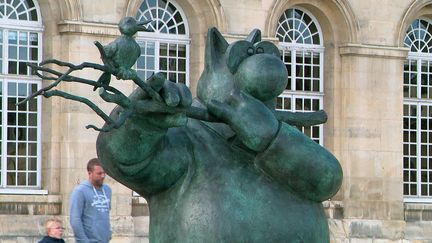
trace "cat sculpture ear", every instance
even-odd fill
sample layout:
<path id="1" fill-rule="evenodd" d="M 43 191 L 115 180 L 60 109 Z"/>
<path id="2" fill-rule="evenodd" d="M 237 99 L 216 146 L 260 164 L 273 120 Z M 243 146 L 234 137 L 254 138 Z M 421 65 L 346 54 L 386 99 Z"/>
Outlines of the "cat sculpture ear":
<path id="1" fill-rule="evenodd" d="M 237 70 L 240 63 L 249 56 L 254 55 L 256 51 L 253 45 L 261 41 L 261 31 L 255 28 L 248 36 L 245 40 L 240 40 L 233 43 L 228 47 L 226 57 L 227 55 L 227 65 L 231 73 L 234 74 Z"/>
<path id="2" fill-rule="evenodd" d="M 213 69 L 216 65 L 216 64 L 222 60 L 223 60 L 223 56 L 225 53 L 229 45 L 228 43 L 219 31 L 214 27 L 213 27 L 208 30 L 205 49 L 205 68 L 209 71 Z"/>
<path id="3" fill-rule="evenodd" d="M 197 96 L 199 100 L 206 104 L 211 100 L 217 100 L 223 103 L 229 96 L 234 87 L 233 78 L 226 64 L 226 59 L 225 55 L 229 44 L 218 30 L 213 27 L 208 30 L 205 49 L 205 66 L 197 85 Z"/>
<path id="4" fill-rule="evenodd" d="M 254 29 L 248 36 L 245 40 L 252 43 L 253 44 L 261 41 L 261 31 L 258 29 Z"/>

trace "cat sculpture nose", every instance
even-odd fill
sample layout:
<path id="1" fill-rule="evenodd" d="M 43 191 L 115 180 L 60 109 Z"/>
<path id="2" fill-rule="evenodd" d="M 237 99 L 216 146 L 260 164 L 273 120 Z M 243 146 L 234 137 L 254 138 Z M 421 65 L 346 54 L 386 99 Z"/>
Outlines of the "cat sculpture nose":
<path id="1" fill-rule="evenodd" d="M 283 92 L 287 84 L 288 78 L 287 70 L 284 64 L 280 59 L 273 55 L 267 54 L 260 54 L 251 56 L 244 60 L 240 65 L 235 75 L 234 81 L 237 88 L 244 91 L 262 101 L 268 101 L 274 99 Z"/>

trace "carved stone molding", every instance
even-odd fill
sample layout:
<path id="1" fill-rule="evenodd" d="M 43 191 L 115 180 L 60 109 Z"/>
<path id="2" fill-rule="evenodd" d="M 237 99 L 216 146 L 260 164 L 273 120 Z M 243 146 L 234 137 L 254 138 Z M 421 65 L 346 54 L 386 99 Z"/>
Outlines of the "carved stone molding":
<path id="1" fill-rule="evenodd" d="M 75 33 L 95 35 L 103 36 L 108 37 L 115 37 L 119 35 L 121 33 L 119 33 L 117 25 L 113 24 L 109 24 L 93 23 L 81 21 L 73 21 L 67 20 L 59 23 L 59 32 L 64 34 L 65 33 Z"/>
<path id="2" fill-rule="evenodd" d="M 404 47 L 382 46 L 369 45 L 357 44 L 347 44 L 340 47 L 340 55 L 346 55 L 363 56 L 376 57 L 398 59 L 406 59 L 409 49 Z"/>
<path id="3" fill-rule="evenodd" d="M 47 202 L 43 203 L 33 202 L 0 202 L 0 215 L 61 215 L 62 202 Z"/>

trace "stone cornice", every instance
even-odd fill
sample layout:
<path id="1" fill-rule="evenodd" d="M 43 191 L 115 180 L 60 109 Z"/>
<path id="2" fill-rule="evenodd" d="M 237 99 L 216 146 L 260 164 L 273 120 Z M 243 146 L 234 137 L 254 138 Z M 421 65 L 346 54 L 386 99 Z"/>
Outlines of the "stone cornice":
<path id="1" fill-rule="evenodd" d="M 27 203 L 61 203 L 62 201 L 62 196 L 60 195 L 33 195 L 29 194 L 17 195 L 7 194 L 9 195 L 1 195 L 0 193 L 0 203 L 14 203 L 18 202 Z"/>
<path id="2" fill-rule="evenodd" d="M 228 43 L 232 43 L 232 42 L 240 40 L 244 40 L 248 35 L 249 34 L 236 34 L 226 33 L 222 33 L 222 36 L 226 39 Z M 279 43 L 279 39 L 275 37 L 271 37 L 263 36 L 261 37 L 262 41 L 268 41 L 273 43 L 277 45 Z"/>
<path id="3" fill-rule="evenodd" d="M 0 215 L 59 215 L 61 214 L 61 210 L 62 204 L 60 203 L 27 203 L 17 202 L 13 203 L 9 202 L 0 202 Z"/>
<path id="4" fill-rule="evenodd" d="M 357 56 L 378 57 L 382 58 L 401 59 L 406 59 L 409 51 L 409 49 L 404 47 L 384 46 L 373 45 L 361 44 L 346 44 L 339 47 L 340 55 L 345 56 Z"/>
<path id="5" fill-rule="evenodd" d="M 59 28 L 59 32 L 62 34 L 73 33 L 83 34 L 96 35 L 107 37 L 115 37 L 119 35 L 120 34 L 118 30 L 118 28 L 116 24 L 110 24 L 96 23 L 80 21 L 67 20 L 63 21 L 62 21 L 58 24 Z"/>

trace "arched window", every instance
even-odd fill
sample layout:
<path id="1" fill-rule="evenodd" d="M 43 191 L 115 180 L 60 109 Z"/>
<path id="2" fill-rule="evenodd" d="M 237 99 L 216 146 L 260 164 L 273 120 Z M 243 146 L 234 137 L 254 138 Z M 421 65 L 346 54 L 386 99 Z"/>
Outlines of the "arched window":
<path id="1" fill-rule="evenodd" d="M 140 7 L 136 16 L 137 20 L 153 20 L 147 26 L 150 32 L 142 32 L 138 33 L 137 40 L 141 47 L 141 56 L 137 62 L 136 68 L 139 76 L 144 79 L 148 78 L 155 72 L 163 72 L 169 80 L 189 85 L 189 77 L 188 73 L 189 67 L 189 48 L 190 42 L 189 35 L 189 31 L 185 16 L 182 10 L 174 1 L 168 0 L 144 0 Z"/>
<path id="2" fill-rule="evenodd" d="M 408 28 L 404 41 L 404 45 L 410 49 L 410 51 L 404 65 L 404 84 L 403 135 L 403 179 L 404 185 L 403 189 L 406 201 L 414 200 L 412 201 L 431 200 L 432 192 L 432 25 L 431 21 L 422 19 L 417 19 Z"/>
<path id="3" fill-rule="evenodd" d="M 37 98 L 19 106 L 15 105 L 20 101 L 41 87 L 41 80 L 32 74 L 26 63 L 40 63 L 42 52 L 42 26 L 38 4 L 32 0 L 1 0 L 0 5 L 0 97 L 1 101 L 0 110 L 1 119 L 0 130 L 0 154 L 1 158 L 0 165 L 0 190 L 17 189 L 35 189 L 40 188 L 41 169 L 40 156 L 40 123 L 41 99 Z"/>
<path id="4" fill-rule="evenodd" d="M 301 9 L 297 8 L 292 8 L 285 11 L 280 18 L 278 24 L 276 31 L 276 36 L 280 41 L 279 46 L 283 59 L 288 71 L 288 83 L 286 88 L 282 95 L 277 99 L 277 109 L 304 112 L 309 112 L 323 109 L 323 58 L 324 50 L 322 38 L 319 25 L 312 15 Z M 301 127 L 303 132 L 317 142 L 323 145 L 323 125 L 307 127 Z"/>

